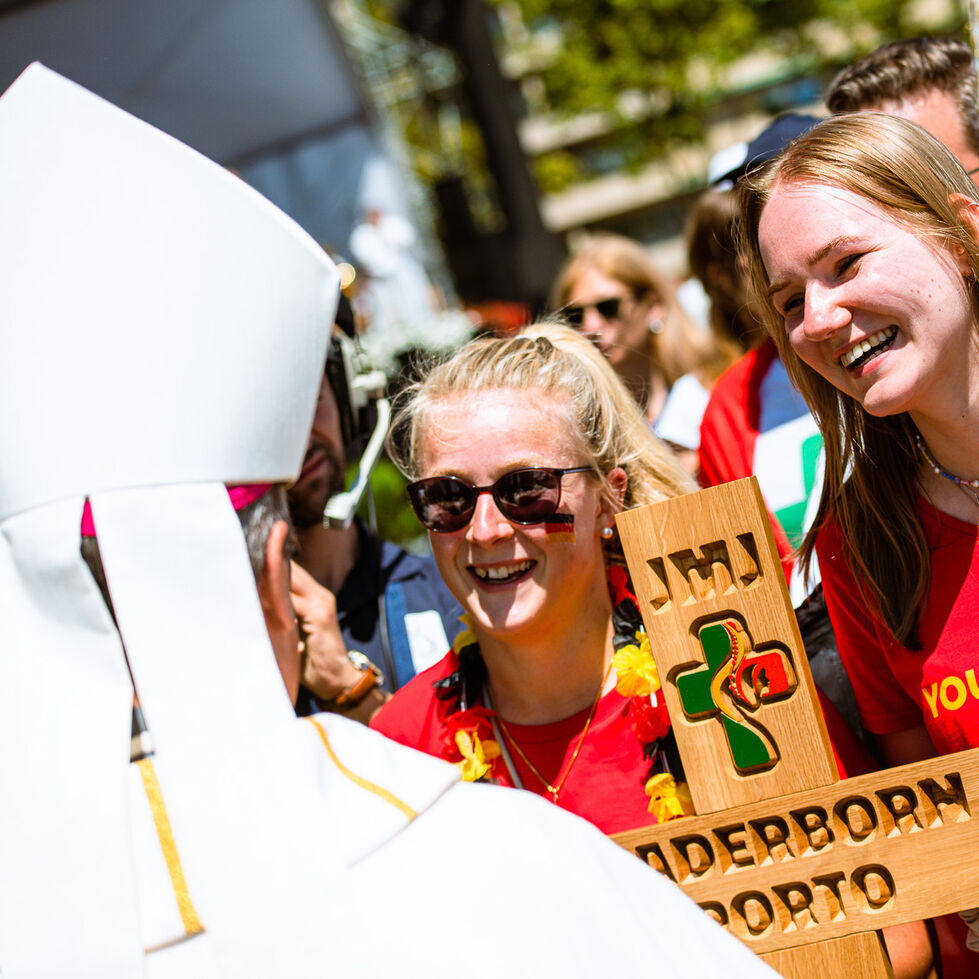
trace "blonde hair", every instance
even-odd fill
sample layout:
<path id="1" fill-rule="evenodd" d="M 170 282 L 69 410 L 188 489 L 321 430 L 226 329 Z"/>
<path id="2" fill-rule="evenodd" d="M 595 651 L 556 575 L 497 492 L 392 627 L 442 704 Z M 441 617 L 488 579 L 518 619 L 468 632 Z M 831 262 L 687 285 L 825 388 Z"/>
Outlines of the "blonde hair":
<path id="1" fill-rule="evenodd" d="M 494 390 L 516 390 L 546 393 L 564 402 L 565 427 L 586 464 L 591 465 L 608 501 L 618 504 L 607 475 L 618 466 L 628 475 L 624 504 L 626 508 L 663 500 L 697 488 L 671 451 L 653 435 L 634 400 L 602 354 L 581 334 L 555 321 L 545 321 L 530 326 L 519 336 L 507 338 L 486 336 L 475 339 L 401 392 L 396 402 L 395 415 L 388 438 L 388 453 L 408 479 L 419 479 L 420 454 L 430 408 L 447 397 Z"/>
<path id="2" fill-rule="evenodd" d="M 718 351 L 710 334 L 697 326 L 684 311 L 673 288 L 660 273 L 642 245 L 625 237 L 604 233 L 586 237 L 578 246 L 562 268 L 552 288 L 550 306 L 558 315 L 569 302 L 576 283 L 587 270 L 594 269 L 617 281 L 627 288 L 637 302 L 659 303 L 664 309 L 662 329 L 658 333 L 649 332 L 651 354 L 670 388 L 685 373 L 703 373 L 711 382 L 728 363 L 727 351 Z"/>
<path id="3" fill-rule="evenodd" d="M 758 230 L 762 213 L 777 187 L 803 181 L 839 187 L 870 200 L 916 235 L 929 237 L 938 247 L 962 249 L 973 269 L 973 282 L 979 275 L 979 245 L 949 197 L 955 192 L 974 200 L 977 188 L 948 149 L 921 127 L 895 116 L 867 112 L 831 118 L 789 144 L 781 156 L 742 183 L 740 198 L 743 244 L 758 309 L 792 380 L 804 396 L 822 432 L 825 449 L 825 476 L 817 517 L 800 550 L 808 567 L 819 527 L 832 516 L 848 545 L 848 560 L 856 578 L 895 636 L 906 645 L 916 645 L 919 609 L 930 579 L 929 551 L 917 512 L 917 472 L 920 464 L 913 423 L 907 413 L 876 418 L 799 359 L 789 342 L 783 321 L 767 297 L 769 279 L 760 253 Z"/>

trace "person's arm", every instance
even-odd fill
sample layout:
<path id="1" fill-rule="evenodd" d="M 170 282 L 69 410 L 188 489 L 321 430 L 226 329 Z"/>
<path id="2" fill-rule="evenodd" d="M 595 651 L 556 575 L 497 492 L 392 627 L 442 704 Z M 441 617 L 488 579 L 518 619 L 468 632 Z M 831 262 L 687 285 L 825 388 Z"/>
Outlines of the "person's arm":
<path id="1" fill-rule="evenodd" d="M 892 733 L 877 735 L 877 742 L 887 764 L 891 767 L 923 760 L 934 757 L 938 754 L 924 725 L 920 725 Z"/>
<path id="2" fill-rule="evenodd" d="M 873 618 L 863 603 L 838 544 L 838 535 L 821 538 L 817 547 L 827 604 L 841 657 L 853 684 L 861 715 L 876 720 L 882 716 L 900 716 L 912 720 L 920 718 L 920 712 L 900 686 L 890 670 Z M 926 925 L 922 920 L 885 928 L 882 932 L 896 979 L 933 979 L 937 974 L 935 965 L 936 955 Z M 923 725 L 914 724 L 900 730 L 874 735 L 888 767 L 934 757 L 936 752 Z"/>
<path id="3" fill-rule="evenodd" d="M 909 732 L 920 728 L 924 723 L 920 706 L 902 685 L 892 667 L 890 654 L 901 652 L 897 642 L 864 600 L 846 560 L 847 547 L 837 527 L 831 523 L 820 530 L 816 540 L 816 550 L 827 609 L 833 628 L 841 661 L 851 682 L 861 722 L 879 741 L 893 735 L 898 754 L 887 760 L 894 764 L 936 754 L 934 749 Z M 927 751 L 926 755 L 911 755 L 912 751 Z"/>
<path id="4" fill-rule="evenodd" d="M 882 934 L 894 974 L 895 979 L 938 979 L 935 963 L 936 956 L 924 921 L 914 921 L 882 929 Z"/>
<path id="5" fill-rule="evenodd" d="M 330 591 L 317 583 L 307 572 L 294 562 L 292 566 L 291 595 L 302 638 L 301 684 L 310 690 L 321 708 L 366 724 L 390 697 L 379 685 L 370 686 L 370 679 L 350 660 L 338 623 L 335 597 Z M 371 687 L 363 695 L 358 695 L 358 683 Z"/>

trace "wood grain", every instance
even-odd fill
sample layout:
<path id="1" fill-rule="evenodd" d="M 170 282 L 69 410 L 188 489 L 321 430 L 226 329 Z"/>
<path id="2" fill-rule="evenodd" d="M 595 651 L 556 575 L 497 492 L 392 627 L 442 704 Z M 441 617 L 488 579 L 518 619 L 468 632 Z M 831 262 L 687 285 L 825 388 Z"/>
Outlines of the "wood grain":
<path id="1" fill-rule="evenodd" d="M 882 928 L 979 905 L 979 876 L 972 865 L 979 843 L 979 749 L 840 781 L 762 499 L 754 478 L 622 513 L 616 520 L 698 816 L 619 834 L 612 838 L 676 882 L 695 901 L 786 977 L 852 976 L 880 979 L 893 975 L 877 933 Z"/>
<path id="2" fill-rule="evenodd" d="M 753 477 L 618 514 L 617 524 L 697 811 L 709 812 L 828 784 L 838 775 L 769 524 L 756 482 Z M 753 732 L 772 745 L 774 760 L 769 765 L 742 772 L 733 764 L 732 747 L 720 715 L 692 717 L 684 708 L 677 683 L 701 687 L 708 676 L 700 630 L 726 620 L 736 623 L 750 642 L 752 655 L 767 653 L 769 660 L 787 671 L 791 690 L 752 707 L 729 696 L 730 677 L 719 687 L 719 699 L 726 697 L 728 710 L 742 719 L 726 721 L 728 730 Z"/>
<path id="3" fill-rule="evenodd" d="M 812 943 L 979 906 L 979 877 L 974 866 L 979 841 L 979 749 L 972 750 L 856 777 L 828 786 L 719 813 L 690 817 L 615 835 L 614 840 L 675 881 L 693 899 L 754 950 L 759 952 Z"/>
<path id="4" fill-rule="evenodd" d="M 850 979 L 894 979 L 894 974 L 877 933 L 869 932 L 850 936 L 822 944 L 806 946 L 765 954 L 759 957 L 786 979 L 836 979 L 841 976 Z"/>

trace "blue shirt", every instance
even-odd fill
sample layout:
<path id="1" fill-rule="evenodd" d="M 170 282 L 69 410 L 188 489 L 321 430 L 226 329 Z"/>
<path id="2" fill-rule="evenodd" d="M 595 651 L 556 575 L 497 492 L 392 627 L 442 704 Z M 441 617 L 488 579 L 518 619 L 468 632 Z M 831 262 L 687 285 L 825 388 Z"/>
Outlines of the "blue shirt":
<path id="1" fill-rule="evenodd" d="M 433 557 L 412 554 L 394 543 L 381 540 L 359 518 L 356 522 L 359 536 L 358 558 L 336 595 L 339 625 L 347 649 L 359 650 L 384 672 L 384 689 L 393 691 L 444 656 L 460 628 L 458 620 L 463 611 L 444 585 Z M 307 688 L 301 688 L 295 710 L 300 717 L 320 711 Z M 381 625 L 381 601 L 382 595 L 387 628 L 387 645 Z"/>

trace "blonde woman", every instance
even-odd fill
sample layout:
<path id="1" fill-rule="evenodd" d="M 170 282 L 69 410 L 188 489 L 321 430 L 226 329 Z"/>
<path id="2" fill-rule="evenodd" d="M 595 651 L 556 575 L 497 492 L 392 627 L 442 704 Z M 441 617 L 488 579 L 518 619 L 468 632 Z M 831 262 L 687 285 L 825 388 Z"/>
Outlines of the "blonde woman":
<path id="1" fill-rule="evenodd" d="M 476 340 L 410 390 L 392 429 L 392 453 L 412 481 L 409 493 L 445 581 L 466 612 L 468 625 L 445 660 L 404 687 L 374 719 L 371 726 L 403 742 L 460 763 L 467 776 L 529 789 L 587 818 L 610 834 L 681 812 L 666 737 L 669 724 L 614 530 L 614 514 L 623 507 L 659 500 L 695 488 L 668 450 L 650 432 L 638 408 L 594 346 L 569 328 L 544 324 L 517 338 Z M 618 646 L 621 675 L 612 668 Z"/>
<path id="2" fill-rule="evenodd" d="M 865 727 L 875 733 L 887 762 L 897 764 L 979 745 L 979 660 L 973 633 L 979 600 L 979 216 L 974 184 L 944 145 L 912 123 L 892 116 L 863 113 L 826 121 L 793 144 L 746 188 L 741 199 L 744 229 L 756 296 L 765 298 L 765 320 L 784 363 L 812 409 L 823 434 L 826 456 L 824 486 L 815 525 L 802 546 L 804 561 L 817 554 L 829 612 Z M 974 954 L 966 964 L 950 962 L 943 942 L 944 975 L 974 975 Z"/>
<path id="3" fill-rule="evenodd" d="M 802 548 L 806 560 L 817 550 L 830 612 L 866 727 L 875 732 L 889 761 L 898 763 L 979 744 L 979 699 L 968 692 L 969 669 L 979 666 L 971 636 L 974 607 L 979 608 L 979 577 L 972 571 L 979 516 L 979 351 L 976 286 L 979 269 L 979 218 L 974 185 L 948 150 L 918 126 L 895 117 L 865 113 L 824 122 L 796 143 L 744 191 L 743 211 L 755 290 L 765 296 L 767 325 L 790 372 L 812 408 L 825 438 L 826 472 L 818 519 Z"/>
<path id="4" fill-rule="evenodd" d="M 705 407 L 710 386 L 737 353 L 731 344 L 718 344 L 710 332 L 696 326 L 685 313 L 671 287 L 639 243 L 617 235 L 601 234 L 584 240 L 561 270 L 552 290 L 551 304 L 558 314 L 595 343 L 618 374 L 656 432 L 678 451 L 689 471 L 696 472 L 696 452 L 699 446 L 699 419 Z"/>

